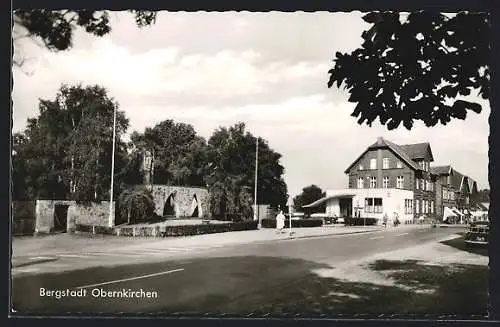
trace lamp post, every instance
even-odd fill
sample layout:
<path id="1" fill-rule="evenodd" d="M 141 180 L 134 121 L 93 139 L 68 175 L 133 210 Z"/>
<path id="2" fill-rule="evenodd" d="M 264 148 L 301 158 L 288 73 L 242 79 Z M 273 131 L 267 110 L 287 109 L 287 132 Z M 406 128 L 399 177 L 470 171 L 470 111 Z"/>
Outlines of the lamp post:
<path id="1" fill-rule="evenodd" d="M 114 106 L 113 121 L 113 130 L 112 151 L 111 173 L 110 197 L 108 223 L 109 227 L 113 227 L 114 223 L 113 206 L 113 197 L 114 175 L 115 153 L 116 126 L 116 106 Z"/>
<path id="2" fill-rule="evenodd" d="M 289 216 L 289 224 L 290 236 L 292 236 L 292 207 L 293 201 L 291 197 L 289 196 L 287 203 Z"/>
<path id="3" fill-rule="evenodd" d="M 256 151 L 255 168 L 255 172 L 254 191 L 254 220 L 258 220 L 258 229 L 261 229 L 262 227 L 260 216 L 259 214 L 257 218 L 257 214 L 258 209 L 257 204 L 257 191 L 258 163 L 258 147 L 259 141 L 258 143 L 258 138 L 256 138 Z"/>

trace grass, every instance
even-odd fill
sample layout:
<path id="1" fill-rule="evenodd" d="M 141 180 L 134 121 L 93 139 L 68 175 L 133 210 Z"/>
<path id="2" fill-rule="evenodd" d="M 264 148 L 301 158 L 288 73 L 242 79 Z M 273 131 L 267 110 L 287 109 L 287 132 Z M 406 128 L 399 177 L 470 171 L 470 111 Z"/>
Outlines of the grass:
<path id="1" fill-rule="evenodd" d="M 464 251 L 483 256 L 488 256 L 488 250 L 487 246 L 483 246 L 470 244 L 465 243 L 463 235 L 454 239 L 449 240 L 441 242 L 442 244 L 450 246 L 459 250 Z"/>

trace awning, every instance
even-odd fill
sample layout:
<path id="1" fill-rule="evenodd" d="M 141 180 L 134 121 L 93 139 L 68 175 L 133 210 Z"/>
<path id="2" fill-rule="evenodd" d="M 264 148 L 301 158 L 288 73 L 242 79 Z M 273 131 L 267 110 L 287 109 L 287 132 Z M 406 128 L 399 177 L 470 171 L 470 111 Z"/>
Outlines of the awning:
<path id="1" fill-rule="evenodd" d="M 337 198 L 342 198 L 349 197 L 351 198 L 355 196 L 355 194 L 349 193 L 345 193 L 341 194 L 338 194 L 330 196 L 324 197 L 311 203 L 307 205 L 302 206 L 302 208 L 308 208 L 315 207 L 329 200 Z"/>
<path id="2" fill-rule="evenodd" d="M 446 221 L 447 218 L 451 216 L 456 217 L 460 216 L 458 215 L 457 215 L 455 211 L 448 207 L 444 207 L 443 216 L 443 221 Z"/>

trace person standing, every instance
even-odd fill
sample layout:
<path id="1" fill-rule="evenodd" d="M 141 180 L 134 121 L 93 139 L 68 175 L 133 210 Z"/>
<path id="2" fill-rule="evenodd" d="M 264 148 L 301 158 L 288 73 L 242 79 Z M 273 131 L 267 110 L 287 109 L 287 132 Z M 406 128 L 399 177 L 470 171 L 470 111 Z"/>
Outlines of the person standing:
<path id="1" fill-rule="evenodd" d="M 283 213 L 284 212 L 280 210 L 277 216 L 276 217 L 276 225 L 277 231 L 278 233 L 282 233 L 285 223 L 285 217 Z"/>

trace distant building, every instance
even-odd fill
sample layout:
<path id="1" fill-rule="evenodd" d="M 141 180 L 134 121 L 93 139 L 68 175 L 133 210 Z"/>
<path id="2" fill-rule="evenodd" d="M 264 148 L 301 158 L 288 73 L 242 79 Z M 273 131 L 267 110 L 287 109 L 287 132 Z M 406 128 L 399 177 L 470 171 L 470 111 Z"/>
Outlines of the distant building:
<path id="1" fill-rule="evenodd" d="M 423 217 L 434 219 L 443 216 L 444 208 L 455 210 L 459 214 L 463 216 L 470 210 L 474 210 L 474 200 L 477 195 L 477 183 L 470 178 L 456 171 L 450 166 L 431 167 L 434 157 L 429 142 L 422 143 L 399 145 L 380 137 L 375 143 L 367 147 L 365 151 L 359 155 L 345 171 L 349 178 L 347 189 L 337 190 L 327 190 L 325 197 L 303 207 L 309 208 L 326 202 L 326 213 L 333 216 L 346 217 L 372 217 L 381 220 L 386 213 L 390 219 L 396 214 L 401 222 L 409 222 L 418 221 Z"/>
<path id="2" fill-rule="evenodd" d="M 387 189 L 406 190 L 413 193 L 407 193 L 409 202 L 400 204 L 401 208 L 409 207 L 413 208 L 412 213 L 413 217 L 417 218 L 421 215 L 433 215 L 435 210 L 435 196 L 434 179 L 430 171 L 430 164 L 434 159 L 431 148 L 429 143 L 423 143 L 403 145 L 398 145 L 389 141 L 379 137 L 376 143 L 369 146 L 344 172 L 349 175 L 349 183 L 348 187 L 351 189 Z M 406 210 L 400 209 L 398 213 L 403 214 Z"/>

